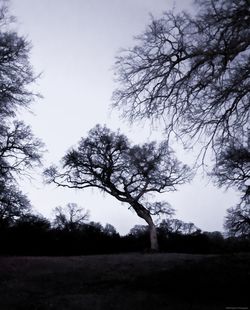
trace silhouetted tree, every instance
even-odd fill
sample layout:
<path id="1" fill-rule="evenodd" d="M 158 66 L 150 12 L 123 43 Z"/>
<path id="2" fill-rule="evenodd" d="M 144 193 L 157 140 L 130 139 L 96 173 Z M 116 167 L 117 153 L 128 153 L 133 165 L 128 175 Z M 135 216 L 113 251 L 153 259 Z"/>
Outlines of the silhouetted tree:
<path id="1" fill-rule="evenodd" d="M 250 9 L 249 0 L 196 0 L 196 13 L 192 15 L 185 12 L 178 14 L 167 12 L 159 19 L 153 19 L 143 34 L 136 38 L 137 43 L 133 48 L 122 51 L 117 58 L 115 71 L 119 85 L 113 96 L 114 100 L 114 106 L 121 108 L 126 116 L 132 121 L 146 118 L 155 119 L 163 118 L 167 133 L 180 137 L 189 147 L 198 141 L 204 143 L 199 154 L 202 158 L 202 164 L 209 146 L 213 150 L 215 157 L 215 166 L 213 174 L 217 178 L 217 184 L 244 188 L 244 196 L 250 192 L 249 184 L 243 184 L 249 177 L 249 145 L 245 145 L 249 138 L 250 84 L 249 74 L 250 60 Z"/>
<path id="2" fill-rule="evenodd" d="M 9 15 L 7 1 L 0 0 L 0 205 L 1 211 L 5 218 L 12 218 L 18 214 L 22 214 L 24 209 L 30 207 L 27 198 L 17 188 L 17 177 L 28 175 L 28 169 L 40 163 L 42 144 L 39 140 L 34 137 L 29 127 L 22 122 L 16 119 L 17 113 L 21 108 L 27 108 L 36 95 L 31 91 L 30 86 L 36 79 L 29 60 L 30 44 L 25 38 L 19 35 L 12 29 L 12 25 L 14 18 Z"/>
<path id="3" fill-rule="evenodd" d="M 11 181 L 11 182 L 16 181 L 16 176 L 21 174 L 22 175 L 28 175 L 28 169 L 32 167 L 37 164 L 40 164 L 40 162 L 42 143 L 38 139 L 34 138 L 29 126 L 25 126 L 24 122 L 15 121 L 7 126 L 6 122 L 0 125 L 0 179 Z"/>
<path id="4" fill-rule="evenodd" d="M 249 130 L 246 142 L 241 139 L 235 139 L 229 138 L 224 148 L 219 151 L 216 164 L 213 170 L 212 174 L 215 178 L 216 184 L 220 186 L 234 187 L 242 192 L 241 203 L 250 209 L 250 132 Z"/>
<path id="5" fill-rule="evenodd" d="M 118 234 L 114 226 L 110 224 L 107 223 L 103 229 L 103 233 L 109 236 L 111 236 L 118 235 Z"/>
<path id="6" fill-rule="evenodd" d="M 17 110 L 21 107 L 28 107 L 33 100 L 35 94 L 31 91 L 29 86 L 36 80 L 32 67 L 29 60 L 30 44 L 24 37 L 17 34 L 15 30 L 12 29 L 12 25 L 15 20 L 9 13 L 8 10 L 7 1 L 1 0 L 0 3 L 0 73 L 1 71 L 0 80 L 0 117 L 15 117 Z"/>
<path id="7" fill-rule="evenodd" d="M 168 147 L 167 143 L 162 143 L 158 146 L 155 142 L 131 146 L 126 137 L 118 132 L 114 133 L 107 128 L 98 125 L 90 131 L 87 138 L 82 138 L 79 143 L 78 148 L 70 150 L 63 159 L 63 169 L 60 173 L 55 166 L 50 168 L 45 171 L 48 182 L 53 182 L 59 186 L 82 189 L 90 187 L 95 187 L 113 196 L 120 201 L 128 203 L 138 216 L 144 219 L 149 226 L 151 243 L 151 250 L 158 250 L 156 228 L 151 215 L 151 210 L 144 201 L 147 194 L 158 193 L 176 190 L 176 185 L 185 183 L 190 177 L 190 171 L 188 167 L 182 164 L 175 158 L 172 150 Z"/>
<path id="8" fill-rule="evenodd" d="M 248 132 L 247 140 L 242 142 L 242 139 L 235 139 L 229 138 L 225 147 L 221 149 L 218 155 L 216 164 L 212 174 L 215 178 L 216 184 L 220 186 L 234 187 L 239 190 L 242 194 L 240 203 L 237 206 L 228 208 L 224 226 L 229 235 L 235 236 L 244 235 L 250 235 L 250 148 L 250 132 Z"/>
<path id="9" fill-rule="evenodd" d="M 102 227 L 101 223 L 92 221 L 90 222 L 89 222 L 88 226 L 93 227 L 91 228 L 95 228 L 93 229 L 100 233 L 101 232 L 104 230 L 103 225 Z"/>
<path id="10" fill-rule="evenodd" d="M 27 213 L 17 219 L 14 226 L 20 230 L 27 231 L 33 230 L 39 231 L 45 231 L 49 230 L 51 225 L 50 224 L 49 220 L 44 217 L 41 215 L 37 214 Z"/>
<path id="11" fill-rule="evenodd" d="M 213 231 L 211 232 L 205 231 L 202 233 L 212 239 L 222 240 L 224 239 L 222 233 L 219 231 Z"/>
<path id="12" fill-rule="evenodd" d="M 13 185 L 8 186 L 5 182 L 0 182 L 0 227 L 7 227 L 14 223 L 17 219 L 21 217 L 30 212 L 31 208 L 30 202 L 29 201 L 27 197 Z"/>
<path id="13" fill-rule="evenodd" d="M 221 147 L 225 139 L 236 136 L 245 139 L 247 132 L 250 108 L 249 99 L 249 74 L 250 60 L 249 56 L 250 42 L 250 11 L 249 0 L 196 0 L 196 14 L 192 15 L 185 12 L 178 14 L 171 12 L 164 13 L 161 18 L 152 20 L 143 34 L 136 38 L 137 43 L 133 48 L 121 51 L 117 58 L 115 71 L 119 85 L 113 96 L 114 100 L 114 105 L 122 109 L 125 117 L 127 117 L 132 121 L 147 118 L 163 119 L 168 133 L 173 133 L 186 139 L 190 147 L 190 139 L 201 141 L 201 136 L 205 137 L 204 156 L 209 145 L 217 152 Z M 220 145 L 216 144 L 219 137 Z"/>
<path id="14" fill-rule="evenodd" d="M 184 222 L 182 226 L 182 233 L 186 235 L 194 234 L 195 233 L 199 233 L 201 230 L 197 227 L 196 227 L 194 223 L 190 222 L 186 223 Z"/>
<path id="15" fill-rule="evenodd" d="M 54 210 L 55 218 L 53 221 L 53 226 L 60 229 L 69 231 L 73 231 L 79 229 L 83 223 L 84 224 L 89 218 L 89 211 L 86 211 L 75 203 L 68 203 L 64 208 L 60 206 L 55 208 Z"/>
<path id="16" fill-rule="evenodd" d="M 148 226 L 144 225 L 135 225 L 132 229 L 131 227 L 129 234 L 136 237 L 146 235 L 144 234 L 148 233 Z"/>
<path id="17" fill-rule="evenodd" d="M 248 204 L 244 203 L 238 204 L 236 207 L 230 208 L 227 211 L 226 219 L 225 220 L 224 227 L 230 236 L 250 236 L 250 202 L 248 199 Z"/>
<path id="18" fill-rule="evenodd" d="M 164 217 L 173 217 L 171 216 L 175 214 L 175 211 L 168 202 L 164 201 L 148 202 L 146 200 L 145 204 L 146 208 L 150 211 L 150 214 L 157 217 L 159 221 L 161 219 L 164 214 Z"/>
<path id="19" fill-rule="evenodd" d="M 168 219 L 164 219 L 158 226 L 161 231 L 167 235 L 172 234 L 192 234 L 199 230 L 194 224 L 195 223 L 187 223 L 180 220 L 179 219 L 167 218 Z"/>
<path id="20" fill-rule="evenodd" d="M 30 86 L 36 79 L 29 61 L 30 45 L 24 37 L 18 35 L 15 31 L 11 29 L 11 25 L 13 18 L 9 15 L 6 1 L 1 0 L 0 3 L 0 89 L 0 178 L 7 178 L 14 179 L 14 172 L 18 174 L 23 173 L 35 162 L 39 162 L 41 142 L 34 138 L 29 127 L 24 125 L 24 123 L 15 119 L 17 110 L 28 106 L 33 100 L 35 95 L 30 90 Z"/>

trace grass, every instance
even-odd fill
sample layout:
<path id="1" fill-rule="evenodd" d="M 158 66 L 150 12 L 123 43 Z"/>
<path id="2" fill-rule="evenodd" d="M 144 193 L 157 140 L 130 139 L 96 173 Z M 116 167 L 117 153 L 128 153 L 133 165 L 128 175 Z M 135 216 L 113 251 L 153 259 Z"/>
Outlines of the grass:
<path id="1" fill-rule="evenodd" d="M 0 310 L 6 310 L 18 309 L 33 310 L 58 309 L 62 310 L 83 309 L 100 310 L 111 309 L 136 309 L 197 310 L 227 309 L 226 307 L 249 307 L 250 259 L 250 254 L 220 255 L 159 254 L 136 254 L 105 255 L 70 257 L 0 257 Z"/>

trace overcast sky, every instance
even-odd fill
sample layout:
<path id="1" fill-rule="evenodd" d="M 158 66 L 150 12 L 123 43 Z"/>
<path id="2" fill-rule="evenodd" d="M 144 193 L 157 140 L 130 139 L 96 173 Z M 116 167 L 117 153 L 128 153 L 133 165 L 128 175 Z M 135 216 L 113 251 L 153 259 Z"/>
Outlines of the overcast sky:
<path id="1" fill-rule="evenodd" d="M 141 143 L 155 139 L 162 139 L 162 127 L 153 132 L 147 125 L 135 125 L 131 127 L 124 121 L 120 120 L 118 111 L 111 111 L 110 106 L 112 93 L 115 87 L 114 76 L 112 69 L 117 52 L 121 47 L 133 46 L 133 36 L 140 34 L 150 20 L 150 13 L 157 17 L 164 11 L 174 7 L 174 2 L 170 0 L 10 0 L 10 12 L 17 17 L 17 30 L 32 42 L 31 62 L 36 73 L 43 72 L 36 86 L 44 99 L 38 99 L 32 107 L 34 114 L 24 113 L 20 116 L 32 127 L 34 134 L 42 139 L 46 146 L 47 151 L 44 156 L 44 164 L 58 163 L 67 150 L 78 142 L 82 136 L 86 136 L 87 132 L 98 123 L 105 124 L 115 130 L 119 127 L 133 142 Z M 22 182 L 23 189 L 30 199 L 35 209 L 47 217 L 51 217 L 53 208 L 71 202 L 75 202 L 86 209 L 90 210 L 91 220 L 114 225 L 120 233 L 125 234 L 136 224 L 145 224 L 125 205 L 95 190 L 88 189 L 81 191 L 57 188 L 53 185 L 44 185 L 38 172 L 32 182 Z M 239 198 L 239 194 L 233 191 L 224 192 L 224 190 L 215 188 L 207 178 L 200 178 L 201 171 L 191 184 L 181 186 L 177 192 L 173 193 L 162 194 L 159 200 L 167 200 L 176 210 L 176 217 L 187 222 L 193 222 L 203 230 L 211 231 L 216 230 L 222 230 L 223 219 L 226 209 L 236 204 Z M 191 9 L 190 1 L 175 0 L 176 10 Z M 177 157 L 186 162 L 190 161 L 193 155 L 182 152 L 178 146 Z"/>

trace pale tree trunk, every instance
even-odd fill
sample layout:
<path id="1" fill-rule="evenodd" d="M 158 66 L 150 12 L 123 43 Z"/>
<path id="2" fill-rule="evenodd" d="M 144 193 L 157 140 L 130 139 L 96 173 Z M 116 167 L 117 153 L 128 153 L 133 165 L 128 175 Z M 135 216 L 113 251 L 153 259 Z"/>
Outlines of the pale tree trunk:
<path id="1" fill-rule="evenodd" d="M 158 240 L 157 235 L 157 231 L 155 225 L 152 220 L 150 221 L 153 223 L 149 224 L 150 240 L 151 247 L 151 251 L 155 252 L 159 251 Z"/>
<path id="2" fill-rule="evenodd" d="M 144 219 L 147 223 L 149 227 L 150 239 L 150 249 L 152 252 L 156 252 L 159 251 L 159 247 L 158 243 L 157 232 L 156 227 L 152 219 L 150 212 L 144 207 L 140 203 L 136 202 L 136 203 L 131 204 L 131 205 L 136 212 L 138 216 Z"/>

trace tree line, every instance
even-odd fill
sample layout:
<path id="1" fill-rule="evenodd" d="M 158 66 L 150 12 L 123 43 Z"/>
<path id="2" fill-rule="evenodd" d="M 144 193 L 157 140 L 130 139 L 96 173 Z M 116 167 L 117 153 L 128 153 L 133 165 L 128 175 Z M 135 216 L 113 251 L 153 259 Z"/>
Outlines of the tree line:
<path id="1" fill-rule="evenodd" d="M 115 72 L 118 84 L 113 96 L 113 106 L 122 110 L 123 116 L 133 122 L 143 119 L 164 120 L 165 140 L 160 143 L 153 142 L 135 145 L 118 131 L 114 132 L 105 126 L 97 125 L 91 129 L 86 137 L 82 137 L 77 146 L 66 153 L 62 160 L 62 165 L 54 165 L 44 170 L 45 181 L 62 187 L 83 190 L 89 187 L 94 187 L 129 205 L 132 210 L 148 224 L 151 251 L 158 251 L 160 239 L 159 228 L 155 223 L 155 217 L 160 214 L 170 215 L 172 207 L 166 202 L 152 200 L 153 195 L 176 190 L 183 184 L 191 181 L 195 171 L 194 167 L 189 167 L 178 160 L 171 146 L 173 141 L 182 142 L 186 149 L 192 149 L 194 145 L 200 149 L 196 162 L 200 165 L 205 165 L 208 151 L 213 153 L 213 168 L 208 174 L 218 186 L 232 187 L 238 189 L 242 194 L 239 204 L 228 209 L 225 224 L 230 235 L 249 237 L 250 231 L 250 175 L 249 82 L 250 10 L 248 0 L 198 0 L 196 14 L 165 12 L 160 19 L 153 19 L 144 32 L 136 38 L 135 47 L 122 50 L 116 59 Z M 31 209 L 30 203 L 19 187 L 18 180 L 20 176 L 29 176 L 30 168 L 40 165 L 43 148 L 43 143 L 33 135 L 31 129 L 18 118 L 18 110 L 29 107 L 39 94 L 31 91 L 31 87 L 38 76 L 34 73 L 29 59 L 30 43 L 12 28 L 14 18 L 9 14 L 6 0 L 0 0 L 0 7 L 0 216 L 2 224 L 11 229 L 26 217 L 18 217 Z M 33 215 L 29 215 L 29 220 L 35 219 Z"/>
<path id="2" fill-rule="evenodd" d="M 69 203 L 64 207 L 56 207 L 53 211 L 53 219 L 49 220 L 41 215 L 33 213 L 27 210 L 18 216 L 16 215 L 7 221 L 6 219 L 0 219 L 0 255 L 27 255 L 52 256 L 104 254 L 136 252 L 147 253 L 151 250 L 149 235 L 149 227 L 145 225 L 135 225 L 126 236 L 121 236 L 111 224 L 102 225 L 97 222 L 89 221 L 89 212 L 80 207 L 74 203 Z M 170 216 L 156 225 L 156 229 L 159 242 L 159 251 L 164 252 L 201 253 L 223 253 L 242 252 L 250 250 L 250 239 L 245 237 L 230 237 L 226 238 L 219 232 L 203 232 L 192 223 L 186 223 Z"/>

